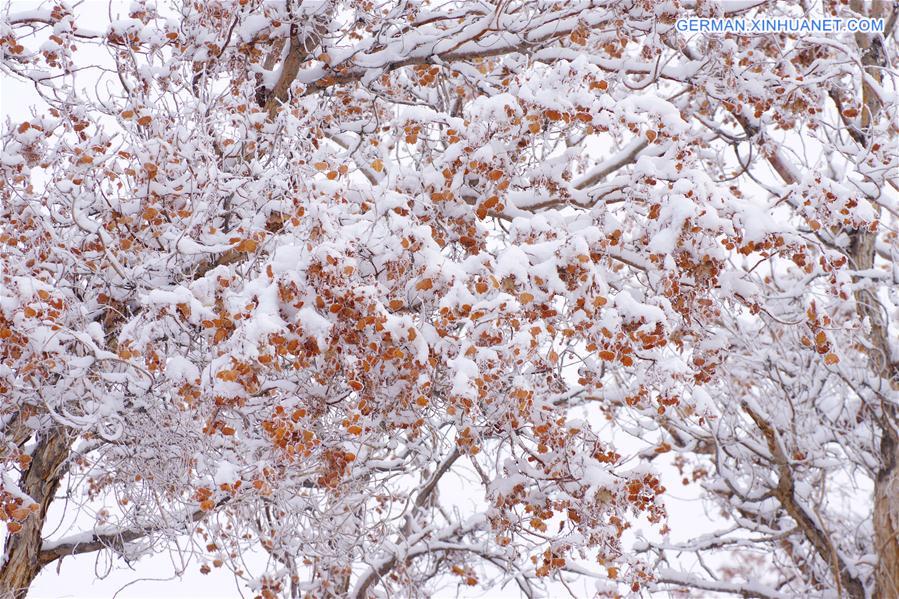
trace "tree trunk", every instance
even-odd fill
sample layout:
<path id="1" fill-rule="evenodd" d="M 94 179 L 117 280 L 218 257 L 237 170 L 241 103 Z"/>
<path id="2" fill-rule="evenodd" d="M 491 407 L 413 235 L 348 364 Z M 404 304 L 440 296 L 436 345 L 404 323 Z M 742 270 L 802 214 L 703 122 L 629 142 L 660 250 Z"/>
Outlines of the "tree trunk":
<path id="1" fill-rule="evenodd" d="M 886 599 L 899 597 L 899 538 L 899 514 L 896 506 L 899 501 L 899 477 L 896 470 L 897 456 L 897 444 L 894 435 L 884 433 L 881 443 L 881 466 L 875 484 L 874 521 L 875 540 L 878 554 L 878 562 L 875 575 L 876 585 L 874 595 L 875 599 Z"/>
<path id="2" fill-rule="evenodd" d="M 24 599 L 32 582 L 44 565 L 40 561 L 40 553 L 42 541 L 42 531 L 49 506 L 53 499 L 65 470 L 63 466 L 70 452 L 71 438 L 65 428 L 58 426 L 47 432 L 46 436 L 40 438 L 27 471 L 23 477 L 21 487 L 39 506 L 39 510 L 27 517 L 18 533 L 7 536 L 6 545 L 0 570 L 0 599 Z"/>
<path id="3" fill-rule="evenodd" d="M 888 339 L 888 326 L 883 318 L 884 310 L 875 294 L 865 289 L 858 289 L 855 293 L 858 314 L 865 323 L 870 346 L 869 361 L 873 371 L 884 382 L 880 394 L 881 406 L 880 417 L 881 439 L 879 451 L 880 465 L 875 479 L 873 524 L 877 557 L 874 594 L 874 599 L 891 599 L 899 596 L 899 471 L 897 467 L 899 447 L 896 425 L 895 393 L 899 388 L 899 363 L 894 362 Z M 882 77 L 882 69 L 886 63 L 886 50 L 881 36 L 859 33 L 855 37 L 861 53 L 861 62 L 867 75 L 880 84 Z M 874 267 L 876 233 L 863 229 L 851 233 L 850 257 L 856 270 L 866 270 Z M 862 80 L 861 143 L 868 145 L 870 128 L 881 108 L 880 101 L 868 81 Z M 891 4 L 886 0 L 876 0 L 870 4 L 859 0 L 853 0 L 852 8 L 861 15 L 888 20 Z"/>
<path id="4" fill-rule="evenodd" d="M 881 394 L 880 419 L 881 439 L 880 444 L 879 469 L 875 479 L 873 525 L 878 562 L 875 572 L 874 599 L 890 599 L 899 597 L 899 468 L 899 444 L 897 440 L 895 396 L 896 387 L 899 383 L 899 364 L 893 362 L 888 339 L 888 330 L 883 317 L 883 308 L 873 293 L 865 289 L 859 289 L 855 294 L 859 316 L 866 322 L 868 340 L 870 344 L 869 359 L 872 368 L 884 383 Z M 874 244 L 875 234 L 865 231 L 858 231 L 852 234 L 851 254 L 857 269 L 865 270 L 873 268 L 875 251 Z"/>
<path id="5" fill-rule="evenodd" d="M 896 387 L 899 383 L 899 364 L 893 362 L 888 340 L 888 330 L 883 318 L 883 309 L 874 294 L 861 288 L 855 294 L 859 315 L 866 322 L 868 329 L 868 340 L 872 347 L 869 352 L 869 360 L 873 369 L 883 382 L 884 387 L 881 396 L 881 418 L 880 465 L 875 479 L 873 524 L 878 562 L 875 572 L 875 599 L 888 599 L 899 597 L 899 468 L 899 445 L 897 441 L 895 395 Z M 872 268 L 874 261 L 874 234 L 865 231 L 853 233 L 851 250 L 856 269 L 865 270 Z"/>

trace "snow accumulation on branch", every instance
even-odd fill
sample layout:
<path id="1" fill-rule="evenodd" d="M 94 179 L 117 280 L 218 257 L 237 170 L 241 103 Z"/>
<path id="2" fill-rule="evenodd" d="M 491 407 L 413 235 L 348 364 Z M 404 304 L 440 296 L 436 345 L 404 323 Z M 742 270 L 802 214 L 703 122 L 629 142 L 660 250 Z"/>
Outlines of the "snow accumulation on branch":
<path id="1" fill-rule="evenodd" d="M 0 77 L 23 94 L 0 127 L 0 514 L 5 537 L 0 565 L 0 597 L 38 594 L 42 568 L 65 557 L 108 551 L 140 568 L 140 557 L 178 547 L 203 576 L 227 572 L 260 599 L 307 597 L 362 598 L 505 592 L 526 597 L 699 595 L 876 599 L 899 596 L 897 403 L 899 399 L 899 181 L 896 5 L 887 1 L 828 3 L 828 16 L 789 1 L 681 2 L 591 0 L 413 1 L 403 0 L 137 0 L 131 3 L 49 3 L 38 9 L 0 11 Z M 689 31 L 682 19 L 882 19 L 885 31 L 718 33 Z M 58 516 L 84 533 L 45 540 Z"/>

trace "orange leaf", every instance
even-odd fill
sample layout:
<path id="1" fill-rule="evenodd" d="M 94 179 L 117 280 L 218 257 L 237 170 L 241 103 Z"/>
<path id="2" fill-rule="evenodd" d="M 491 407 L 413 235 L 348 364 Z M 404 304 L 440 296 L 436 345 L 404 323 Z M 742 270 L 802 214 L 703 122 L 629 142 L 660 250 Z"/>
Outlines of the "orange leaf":
<path id="1" fill-rule="evenodd" d="M 257 250 L 258 244 L 255 240 L 249 239 L 245 239 L 236 246 L 237 251 L 244 253 L 251 253 Z"/>
<path id="2" fill-rule="evenodd" d="M 224 370 L 219 372 L 216 376 L 220 379 L 224 381 L 236 381 L 238 374 L 236 370 Z"/>
<path id="3" fill-rule="evenodd" d="M 561 119 L 561 115 L 558 111 L 554 110 L 547 110 L 543 112 L 547 119 L 553 121 L 557 121 Z"/>
<path id="4" fill-rule="evenodd" d="M 832 353 L 825 354 L 824 363 L 828 365 L 833 365 L 839 363 L 839 358 L 836 354 Z"/>
<path id="5" fill-rule="evenodd" d="M 433 286 L 433 282 L 431 278 L 426 278 L 419 281 L 416 285 L 416 290 L 430 290 Z"/>

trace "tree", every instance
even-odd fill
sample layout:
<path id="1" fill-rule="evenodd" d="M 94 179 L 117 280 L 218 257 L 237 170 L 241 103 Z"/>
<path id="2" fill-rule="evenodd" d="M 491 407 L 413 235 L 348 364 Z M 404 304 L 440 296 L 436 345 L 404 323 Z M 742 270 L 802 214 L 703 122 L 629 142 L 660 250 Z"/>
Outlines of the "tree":
<path id="1" fill-rule="evenodd" d="M 526 597 L 547 596 L 549 586 L 585 583 L 607 596 L 679 589 L 757 597 L 895 597 L 899 592 L 897 429 L 897 165 L 896 5 L 886 2 L 825 2 L 829 16 L 882 18 L 884 33 L 697 35 L 678 32 L 675 21 L 688 16 L 800 18 L 812 10 L 801 3 L 754 0 L 733 3 L 596 0 L 409 1 L 175 0 L 167 8 L 140 0 L 105 30 L 94 30 L 67 4 L 5 14 L 0 23 L 0 62 L 5 76 L 32 82 L 38 97 L 31 119 L 5 124 L 0 155 L 0 408 L 3 518 L 7 533 L 0 570 L 0 593 L 23 598 L 40 569 L 69 555 L 106 550 L 136 558 L 186 535 L 209 567 L 230 568 L 261 596 L 336 597 L 426 596 L 439 586 L 514 586 Z M 721 532 L 676 544 L 666 534 L 691 524 L 665 517 L 663 471 L 674 469 L 720 512 Z M 52 502 L 68 502 L 97 522 L 81 535 L 47 539 L 44 525 Z M 255 546 L 271 557 L 263 572 L 247 572 L 242 555 Z M 635 521 L 653 525 L 652 539 L 629 538 Z M 703 574 L 682 570 L 684 552 L 698 556 Z M 613 434 L 634 437 L 626 447 L 612 443 Z"/>

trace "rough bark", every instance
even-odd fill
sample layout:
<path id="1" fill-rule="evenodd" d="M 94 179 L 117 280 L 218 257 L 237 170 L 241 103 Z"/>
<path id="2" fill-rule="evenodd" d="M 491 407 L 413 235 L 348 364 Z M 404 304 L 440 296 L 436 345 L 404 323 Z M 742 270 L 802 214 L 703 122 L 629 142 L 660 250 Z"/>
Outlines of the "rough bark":
<path id="1" fill-rule="evenodd" d="M 899 444 L 897 440 L 895 394 L 899 385 L 899 363 L 893 361 L 888 341 L 888 329 L 883 317 L 883 309 L 873 292 L 860 288 L 855 294 L 858 313 L 866 324 L 869 347 L 869 360 L 874 371 L 882 381 L 881 398 L 881 414 L 880 465 L 875 479 L 873 523 L 878 562 L 875 572 L 875 585 L 874 598 L 881 599 L 899 597 L 899 468 Z M 857 231 L 851 235 L 850 254 L 857 270 L 872 269 L 874 262 L 874 234 L 867 231 Z"/>
<path id="2" fill-rule="evenodd" d="M 24 599 L 32 582 L 43 565 L 40 559 L 42 540 L 42 531 L 49 506 L 64 474 L 66 460 L 70 452 L 72 437 L 64 427 L 56 426 L 40 438 L 27 471 L 24 475 L 21 487 L 38 505 L 39 509 L 28 517 L 22 524 L 22 529 L 16 534 L 8 535 L 2 565 L 0 569 L 0 596 L 4 599 Z"/>
<path id="3" fill-rule="evenodd" d="M 855 294 L 858 314 L 865 323 L 869 350 L 869 360 L 873 371 L 882 382 L 882 387 L 879 391 L 881 402 L 880 466 L 875 479 L 873 523 L 878 561 L 875 573 L 874 598 L 881 599 L 899 597 L 899 471 L 896 466 L 899 461 L 899 445 L 897 441 L 895 393 L 899 388 L 899 364 L 893 360 L 888 340 L 888 326 L 885 321 L 883 308 L 873 292 L 860 287 Z M 857 33 L 856 40 L 861 51 L 861 60 L 865 74 L 879 83 L 882 77 L 881 72 L 886 60 L 882 37 Z M 864 228 L 851 233 L 850 256 L 856 270 L 866 270 L 874 267 L 876 233 Z M 862 80 L 862 92 L 861 137 L 867 146 L 870 127 L 881 108 L 881 102 L 867 80 Z M 890 2 L 879 0 L 869 4 L 855 0 L 852 7 L 860 13 L 887 20 L 890 10 Z"/>

